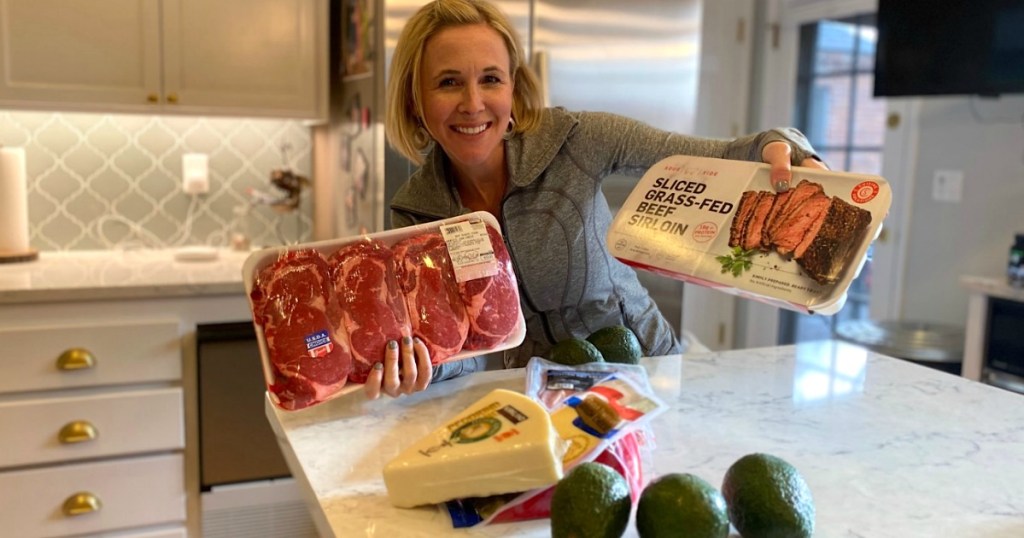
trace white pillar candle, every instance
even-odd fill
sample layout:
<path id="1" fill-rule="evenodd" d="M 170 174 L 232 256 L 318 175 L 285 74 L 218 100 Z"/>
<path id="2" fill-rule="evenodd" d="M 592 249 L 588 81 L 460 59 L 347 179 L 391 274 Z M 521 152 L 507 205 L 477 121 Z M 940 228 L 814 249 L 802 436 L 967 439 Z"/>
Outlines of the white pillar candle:
<path id="1" fill-rule="evenodd" d="M 0 253 L 17 254 L 23 254 L 29 252 L 29 236 L 27 190 L 27 178 L 25 162 L 25 153 L 23 148 L 0 147 Z"/>

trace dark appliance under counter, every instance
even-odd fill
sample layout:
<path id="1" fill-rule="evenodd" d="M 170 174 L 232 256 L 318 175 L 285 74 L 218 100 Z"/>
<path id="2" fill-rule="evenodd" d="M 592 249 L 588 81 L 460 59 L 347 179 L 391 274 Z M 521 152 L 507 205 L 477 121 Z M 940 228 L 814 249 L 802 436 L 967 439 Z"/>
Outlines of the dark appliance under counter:
<path id="1" fill-rule="evenodd" d="M 964 349 L 964 363 L 963 376 L 1008 390 L 1024 394 L 1024 289 L 1010 286 L 1005 277 L 961 276 L 961 285 L 969 290 L 966 339 Z"/>
<path id="2" fill-rule="evenodd" d="M 264 405 L 266 387 L 255 332 L 251 321 L 198 325 L 196 336 L 199 431 L 199 462 L 202 533 L 203 538 L 314 538 L 318 536 L 314 524 L 288 468 L 265 414 Z"/>

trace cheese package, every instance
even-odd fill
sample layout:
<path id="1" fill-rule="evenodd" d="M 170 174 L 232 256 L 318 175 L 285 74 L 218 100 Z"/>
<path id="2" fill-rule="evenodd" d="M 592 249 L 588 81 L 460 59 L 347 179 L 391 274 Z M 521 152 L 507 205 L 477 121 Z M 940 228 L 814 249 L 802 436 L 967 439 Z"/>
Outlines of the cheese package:
<path id="1" fill-rule="evenodd" d="M 638 499 L 644 485 L 643 452 L 652 448 L 648 425 L 651 420 L 668 408 L 653 392 L 645 376 L 625 376 L 618 372 L 607 372 L 604 377 L 562 399 L 552 410 L 552 423 L 558 434 L 568 445 L 560 463 L 565 472 L 584 462 L 597 461 L 607 465 L 627 479 L 634 502 Z M 520 493 L 460 499 L 446 503 L 446 509 L 455 527 L 469 527 L 549 517 L 553 485 Z M 549 362 L 534 356 L 527 367 L 529 373 Z"/>
<path id="2" fill-rule="evenodd" d="M 794 167 L 790 190 L 779 194 L 772 188 L 768 164 L 687 156 L 672 156 L 657 163 L 644 174 L 613 220 L 606 238 L 609 252 L 622 262 L 637 268 L 803 313 L 834 314 L 845 304 L 847 290 L 863 265 L 871 242 L 877 237 L 892 200 L 888 183 L 879 176 Z"/>
<path id="3" fill-rule="evenodd" d="M 384 467 L 383 476 L 389 499 L 394 506 L 403 508 L 439 503 L 458 498 L 486 496 L 521 491 L 553 485 L 562 478 L 562 462 L 567 446 L 555 431 L 548 411 L 525 395 L 502 389 L 495 389 L 437 429 L 404 450 Z"/>

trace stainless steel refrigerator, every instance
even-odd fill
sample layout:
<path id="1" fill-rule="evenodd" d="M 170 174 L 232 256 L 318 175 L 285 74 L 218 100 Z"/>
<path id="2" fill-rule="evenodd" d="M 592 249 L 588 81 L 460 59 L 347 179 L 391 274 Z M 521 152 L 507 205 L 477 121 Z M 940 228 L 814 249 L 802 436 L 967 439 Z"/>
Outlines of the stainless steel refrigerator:
<path id="1" fill-rule="evenodd" d="M 684 133 L 692 133 L 695 119 L 699 69 L 702 0 L 495 0 L 518 28 L 531 62 L 541 76 L 549 105 L 576 110 L 595 110 L 613 112 L 636 118 L 658 127 Z M 384 91 L 388 63 L 404 22 L 428 0 L 332 0 L 332 108 L 330 124 L 314 130 L 314 157 L 318 175 L 327 179 L 319 181 L 317 198 L 333 207 L 319 224 L 326 237 L 340 237 L 388 228 L 387 202 L 415 167 L 386 146 L 383 131 Z M 680 327 L 682 283 L 643 273 L 641 277 L 671 323 Z M 635 180 L 613 176 L 605 181 L 604 191 L 613 210 L 627 197 Z"/>

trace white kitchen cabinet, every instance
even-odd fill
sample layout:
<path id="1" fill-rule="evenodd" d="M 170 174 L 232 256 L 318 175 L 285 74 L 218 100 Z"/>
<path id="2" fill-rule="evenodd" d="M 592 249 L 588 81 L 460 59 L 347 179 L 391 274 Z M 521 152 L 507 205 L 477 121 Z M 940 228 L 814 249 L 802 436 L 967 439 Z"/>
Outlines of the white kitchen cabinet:
<path id="1" fill-rule="evenodd" d="M 326 0 L 0 0 L 0 107 L 8 108 L 110 112 L 283 117 L 313 119 L 325 118 L 327 102 L 328 12 Z"/>
<path id="2" fill-rule="evenodd" d="M 185 518 L 184 457 L 179 453 L 173 454 L 5 472 L 0 474 L 0 524 L 5 536 L 19 537 L 38 536 L 75 536 L 88 533 L 107 532 L 126 528 L 177 523 L 180 527 Z"/>
<path id="3" fill-rule="evenodd" d="M 174 524 L 184 530 L 187 512 L 185 477 L 185 410 L 182 377 L 182 323 L 161 313 L 149 319 L 107 320 L 94 316 L 71 321 L 48 316 L 41 318 L 55 321 L 40 324 L 36 316 L 24 316 L 22 323 L 6 323 L 0 334 L 0 429 L 5 434 L 4 449 L 0 454 L 0 527 L 13 536 L 64 536 L 142 526 Z M 21 310 L 17 305 L 5 305 L 6 309 Z"/>
<path id="4" fill-rule="evenodd" d="M 0 536 L 91 536 L 145 538 L 178 538 L 203 536 L 199 454 L 197 326 L 252 319 L 240 270 L 249 253 L 222 251 L 216 262 L 176 263 L 171 251 L 41 252 L 38 260 L 21 264 L 0 264 L 0 454 Z M 63 503 L 83 491 L 100 498 L 100 510 L 65 516 Z"/>

